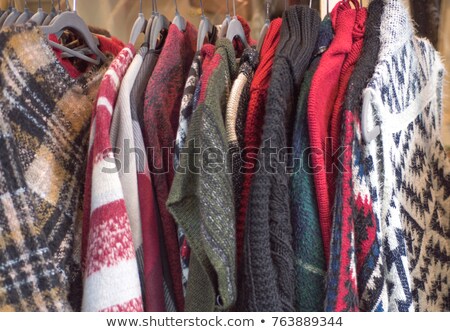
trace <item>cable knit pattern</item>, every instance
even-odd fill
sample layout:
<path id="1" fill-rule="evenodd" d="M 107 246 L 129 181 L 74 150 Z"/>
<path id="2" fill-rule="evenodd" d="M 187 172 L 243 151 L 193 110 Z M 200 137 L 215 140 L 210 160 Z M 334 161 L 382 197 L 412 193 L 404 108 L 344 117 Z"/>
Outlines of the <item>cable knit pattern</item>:
<path id="1" fill-rule="evenodd" d="M 228 152 L 229 154 L 233 184 L 234 199 L 236 214 L 238 213 L 241 197 L 243 175 L 243 160 L 242 152 L 244 147 L 243 138 L 246 114 L 249 103 L 250 95 L 250 88 L 254 74 L 259 62 L 259 55 L 257 51 L 252 48 L 245 50 L 240 61 L 240 67 L 238 76 L 233 84 L 228 101 L 226 117 L 226 125 L 229 148 Z M 239 268 L 243 249 L 243 244 L 244 228 L 236 228 L 237 254 L 237 265 Z"/>
<path id="2" fill-rule="evenodd" d="M 305 75 L 302 85 L 298 102 L 293 138 L 294 158 L 294 171 L 292 175 L 290 186 L 291 206 L 291 217 L 293 228 L 293 246 L 295 258 L 296 287 L 295 302 L 296 311 L 319 312 L 324 309 L 326 263 L 318 214 L 313 172 L 309 163 L 307 152 L 310 146 L 308 121 L 307 116 L 308 97 L 313 76 L 318 67 L 323 54 L 329 46 L 333 38 L 332 24 L 329 15 L 321 23 L 314 57 Z"/>
<path id="3" fill-rule="evenodd" d="M 251 187 L 250 200 L 247 215 L 244 250 L 244 266 L 242 288 L 242 309 L 249 311 L 293 311 L 295 290 L 294 260 L 292 244 L 292 230 L 290 216 L 290 204 L 288 182 L 289 178 L 286 168 L 291 164 L 286 159 L 286 147 L 292 147 L 293 119 L 301 83 L 315 47 L 319 29 L 320 19 L 316 11 L 304 6 L 292 6 L 284 13 L 280 40 L 273 68 L 273 73 L 267 99 L 267 110 L 264 120 L 262 143 L 258 159 L 263 168 L 256 173 Z M 275 148 L 277 153 L 273 154 Z"/>
<path id="4" fill-rule="evenodd" d="M 272 73 L 273 64 L 280 37 L 280 30 L 283 19 L 277 18 L 272 21 L 261 49 L 260 59 L 260 63 L 253 79 L 250 90 L 250 99 L 247 111 L 247 116 L 245 121 L 243 158 L 244 164 L 241 197 L 239 211 L 237 217 L 236 230 L 238 257 L 242 257 L 243 239 L 244 237 L 246 216 L 252 179 L 255 172 L 258 150 L 261 144 L 262 130 L 266 106 L 267 94 Z"/>
<path id="5" fill-rule="evenodd" d="M 381 134 L 365 148 L 364 153 L 373 160 L 374 167 L 369 177 L 369 188 L 374 202 L 374 212 L 382 224 L 384 252 L 386 260 L 390 310 L 450 311 L 449 288 L 450 258 L 450 165 L 440 140 L 440 133 L 442 117 L 442 98 L 443 66 L 438 54 L 427 40 L 414 37 L 413 28 L 407 11 L 399 0 L 386 0 L 381 26 L 381 48 L 377 68 L 364 93 L 363 103 L 367 108 L 369 116 L 368 129 L 375 124 L 380 126 Z"/>

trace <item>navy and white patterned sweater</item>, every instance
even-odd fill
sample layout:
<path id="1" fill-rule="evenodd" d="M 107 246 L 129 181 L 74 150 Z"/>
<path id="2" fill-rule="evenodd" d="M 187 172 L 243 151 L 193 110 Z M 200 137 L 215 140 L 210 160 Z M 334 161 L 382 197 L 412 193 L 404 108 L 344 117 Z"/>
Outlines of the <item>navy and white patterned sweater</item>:
<path id="1" fill-rule="evenodd" d="M 406 9 L 400 0 L 386 0 L 381 25 L 381 49 L 374 75 L 363 94 L 363 103 L 369 114 L 368 125 L 369 131 L 378 125 L 382 134 L 365 146 L 365 163 L 373 166 L 368 173 L 368 186 L 374 205 L 374 212 L 381 225 L 380 231 L 383 243 L 384 265 L 389 298 L 389 311 L 450 311 L 450 305 L 450 164 L 441 142 L 443 66 L 438 54 L 428 40 L 414 37 L 414 29 Z"/>

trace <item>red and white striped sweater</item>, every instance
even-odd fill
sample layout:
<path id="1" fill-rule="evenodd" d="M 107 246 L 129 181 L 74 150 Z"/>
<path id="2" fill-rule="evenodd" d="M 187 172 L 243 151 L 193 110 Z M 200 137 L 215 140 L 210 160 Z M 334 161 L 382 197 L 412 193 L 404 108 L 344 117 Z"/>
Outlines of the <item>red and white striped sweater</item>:
<path id="1" fill-rule="evenodd" d="M 120 84 L 135 54 L 133 46 L 127 45 L 114 60 L 105 75 L 100 86 L 93 116 L 89 146 L 87 173 L 85 189 L 85 211 L 83 223 L 82 256 L 84 285 L 82 311 L 143 311 L 142 293 L 139 279 L 137 262 L 133 243 L 131 230 L 118 171 L 115 164 L 110 138 L 110 131 L 112 115 L 118 95 Z"/>

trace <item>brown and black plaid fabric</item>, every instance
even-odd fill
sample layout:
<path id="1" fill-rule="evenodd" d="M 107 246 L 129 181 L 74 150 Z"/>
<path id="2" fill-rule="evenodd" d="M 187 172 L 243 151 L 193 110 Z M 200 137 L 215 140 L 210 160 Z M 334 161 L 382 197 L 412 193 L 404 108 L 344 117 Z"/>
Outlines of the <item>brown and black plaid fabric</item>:
<path id="1" fill-rule="evenodd" d="M 94 68 L 75 80 L 68 75 L 37 28 L 29 26 L 0 32 L 0 258 L 0 311 L 59 311 L 78 310 L 81 302 L 80 241 L 82 213 L 82 198 L 85 174 L 85 166 L 91 114 L 99 84 L 109 64 Z"/>

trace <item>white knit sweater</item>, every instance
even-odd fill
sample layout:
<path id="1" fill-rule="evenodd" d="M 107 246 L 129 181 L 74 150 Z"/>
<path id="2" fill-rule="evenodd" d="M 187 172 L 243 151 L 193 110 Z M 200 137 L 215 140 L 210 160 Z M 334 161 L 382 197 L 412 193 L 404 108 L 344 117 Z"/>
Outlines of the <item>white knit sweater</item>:
<path id="1" fill-rule="evenodd" d="M 363 101 L 369 115 L 368 128 L 379 125 L 381 134 L 365 146 L 366 159 L 373 160 L 374 167 L 369 176 L 369 188 L 374 204 L 374 211 L 381 225 L 386 278 L 389 295 L 389 311 L 450 311 L 449 289 L 450 279 L 450 164 L 441 143 L 440 134 L 442 115 L 442 99 L 443 67 L 438 54 L 427 40 L 415 38 L 413 27 L 407 11 L 400 0 L 386 0 L 381 26 L 381 46 L 378 63 L 373 77 L 364 92 Z"/>

